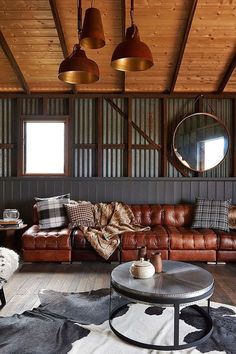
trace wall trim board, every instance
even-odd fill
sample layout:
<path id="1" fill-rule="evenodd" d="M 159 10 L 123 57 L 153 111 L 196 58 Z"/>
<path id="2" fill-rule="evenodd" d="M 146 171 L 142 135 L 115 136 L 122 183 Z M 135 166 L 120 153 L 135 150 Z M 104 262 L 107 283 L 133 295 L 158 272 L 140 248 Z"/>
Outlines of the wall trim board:
<path id="1" fill-rule="evenodd" d="M 236 178 L 227 178 L 223 179 L 211 178 L 133 178 L 126 177 L 112 178 L 102 178 L 96 177 L 92 178 L 54 177 L 43 177 L 39 178 L 27 177 L 9 177 L 0 179 L 0 216 L 5 208 L 18 208 L 24 221 L 30 224 L 32 223 L 32 211 L 33 199 L 35 196 L 44 197 L 63 194 L 67 192 L 71 192 L 71 198 L 77 200 L 90 200 L 93 202 L 107 202 L 116 200 L 134 204 L 137 203 L 146 203 L 153 204 L 158 203 L 167 204 L 186 202 L 194 203 L 196 197 L 221 200 L 226 199 L 231 199 L 233 204 L 236 204 Z"/>

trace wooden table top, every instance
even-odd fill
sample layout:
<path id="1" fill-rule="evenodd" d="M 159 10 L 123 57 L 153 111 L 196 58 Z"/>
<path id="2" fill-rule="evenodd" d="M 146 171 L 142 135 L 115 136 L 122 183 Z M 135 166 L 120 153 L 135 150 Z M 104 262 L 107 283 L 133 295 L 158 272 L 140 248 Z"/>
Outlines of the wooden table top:
<path id="1" fill-rule="evenodd" d="M 14 226 L 0 226 L 0 231 L 15 230 L 20 230 L 25 228 L 29 225 L 25 224 L 21 224 L 23 225 L 16 226 L 12 225 Z"/>

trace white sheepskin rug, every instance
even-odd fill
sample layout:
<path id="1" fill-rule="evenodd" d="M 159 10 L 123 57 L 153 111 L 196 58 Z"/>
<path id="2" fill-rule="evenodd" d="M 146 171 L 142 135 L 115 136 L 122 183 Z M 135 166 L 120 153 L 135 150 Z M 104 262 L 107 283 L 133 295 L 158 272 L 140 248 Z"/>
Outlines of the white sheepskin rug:
<path id="1" fill-rule="evenodd" d="M 0 247 L 0 288 L 5 284 L 14 272 L 15 272 L 19 265 L 19 255 L 15 252 L 12 250 L 2 247 Z"/>

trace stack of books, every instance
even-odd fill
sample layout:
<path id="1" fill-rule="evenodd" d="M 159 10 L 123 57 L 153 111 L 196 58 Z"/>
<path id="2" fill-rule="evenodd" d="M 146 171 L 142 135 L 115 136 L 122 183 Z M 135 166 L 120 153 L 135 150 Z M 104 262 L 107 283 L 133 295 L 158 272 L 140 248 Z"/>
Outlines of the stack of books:
<path id="1" fill-rule="evenodd" d="M 0 226 L 1 228 L 8 227 L 19 227 L 23 225 L 23 223 L 22 219 L 0 219 Z"/>

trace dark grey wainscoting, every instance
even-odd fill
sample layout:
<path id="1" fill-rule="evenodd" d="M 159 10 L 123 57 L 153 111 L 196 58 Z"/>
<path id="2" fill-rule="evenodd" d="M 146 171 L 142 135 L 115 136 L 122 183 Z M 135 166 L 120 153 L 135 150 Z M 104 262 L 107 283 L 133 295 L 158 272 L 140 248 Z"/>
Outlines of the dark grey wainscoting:
<path id="1" fill-rule="evenodd" d="M 30 178 L 26 177 L 22 178 L 9 178 L 0 178 L 0 193 L 1 197 L 0 204 L 0 218 L 5 208 L 18 208 L 24 221 L 28 223 L 32 223 L 32 211 L 33 199 L 35 196 L 42 197 L 47 197 L 62 194 L 67 192 L 71 192 L 71 198 L 77 200 L 91 200 L 92 202 L 109 201 L 121 201 L 129 203 L 169 203 L 194 202 L 196 197 L 202 197 L 212 199 L 231 199 L 232 203 L 236 204 L 236 178 L 219 179 L 203 178 L 147 178 L 143 179 L 137 178 Z"/>

